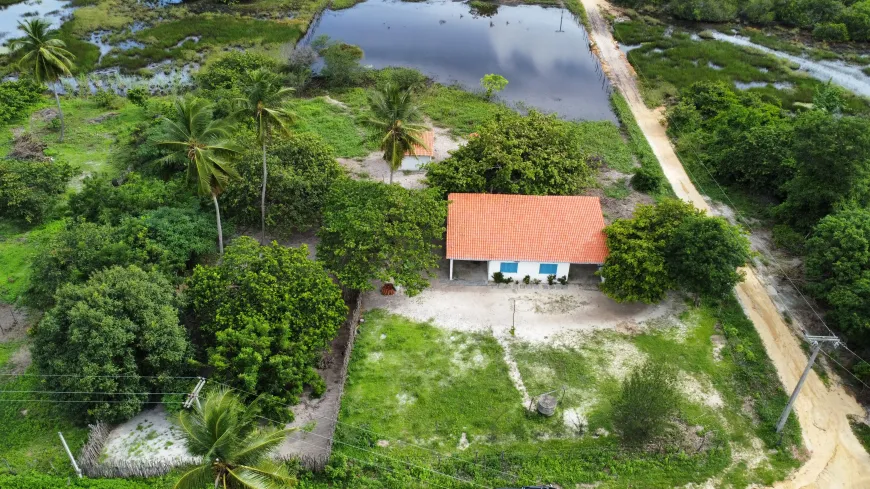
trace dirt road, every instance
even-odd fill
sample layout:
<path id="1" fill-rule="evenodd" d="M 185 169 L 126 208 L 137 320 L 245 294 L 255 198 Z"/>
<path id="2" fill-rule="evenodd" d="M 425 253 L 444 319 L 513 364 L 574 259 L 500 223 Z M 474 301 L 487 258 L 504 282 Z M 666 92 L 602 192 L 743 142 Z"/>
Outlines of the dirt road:
<path id="1" fill-rule="evenodd" d="M 870 457 L 851 431 L 847 416 L 864 414 L 859 404 L 840 387 L 826 388 L 816 374 L 812 371 L 795 405 L 795 410 L 800 420 L 805 443 L 810 453 L 810 459 L 787 480 L 779 483 L 774 487 L 785 489 L 814 488 L 825 489 L 870 487 Z M 627 100 L 638 123 L 659 160 L 665 174 L 678 196 L 701 209 L 711 210 L 689 178 L 676 154 L 656 113 L 645 106 L 640 95 L 632 67 L 617 46 L 607 23 L 601 14 L 601 8 L 611 8 L 604 0 L 582 0 L 592 24 L 591 38 L 595 45 L 605 71 Z M 798 341 L 784 322 L 766 289 L 752 269 L 746 268 L 746 281 L 737 286 L 737 295 L 746 313 L 757 329 L 787 391 L 794 387 L 807 361 Z"/>

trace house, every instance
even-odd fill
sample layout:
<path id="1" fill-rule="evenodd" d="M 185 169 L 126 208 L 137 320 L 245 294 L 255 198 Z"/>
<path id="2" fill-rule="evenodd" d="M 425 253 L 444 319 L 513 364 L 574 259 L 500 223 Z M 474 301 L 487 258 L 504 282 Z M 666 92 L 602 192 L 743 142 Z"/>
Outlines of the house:
<path id="1" fill-rule="evenodd" d="M 488 276 L 491 281 L 493 273 L 500 272 L 507 278 L 521 280 L 526 276 L 545 281 L 549 275 L 568 277 L 571 264 L 602 265 L 608 253 L 603 232 L 605 225 L 599 198 L 583 196 L 541 196 L 455 193 L 449 195 L 446 256 L 450 261 L 450 279 L 453 280 L 453 260 L 488 262 Z"/>
<path id="2" fill-rule="evenodd" d="M 434 158 L 434 131 L 430 129 L 420 134 L 420 139 L 424 142 L 424 146 L 414 145 L 414 151 L 406 152 L 402 160 L 401 166 L 401 170 L 415 171 L 420 169 L 422 164 L 432 162 Z"/>

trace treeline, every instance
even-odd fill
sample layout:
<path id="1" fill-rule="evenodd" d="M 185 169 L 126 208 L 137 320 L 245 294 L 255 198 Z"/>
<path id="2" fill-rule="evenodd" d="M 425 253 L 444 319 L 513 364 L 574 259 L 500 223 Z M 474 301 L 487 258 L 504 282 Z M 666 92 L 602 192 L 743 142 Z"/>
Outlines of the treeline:
<path id="1" fill-rule="evenodd" d="M 650 8 L 662 11 L 681 19 L 708 22 L 726 22 L 740 20 L 755 24 L 766 25 L 775 23 L 812 30 L 814 37 L 821 40 L 840 41 L 870 41 L 870 0 L 855 1 L 851 0 L 616 0 L 617 4 L 632 8 Z"/>
<path id="2" fill-rule="evenodd" d="M 695 166 L 701 175 L 708 169 L 715 179 L 762 201 L 772 202 L 765 212 L 774 221 L 773 238 L 777 245 L 805 256 L 804 289 L 826 306 L 828 319 L 857 343 L 867 346 L 870 332 L 870 119 L 842 114 L 842 99 L 839 89 L 829 84 L 818 89 L 812 106 L 797 114 L 787 112 L 750 93 L 733 91 L 727 84 L 697 83 L 683 91 L 678 104 L 670 108 L 667 114 L 670 134 L 675 138 L 678 150 L 688 164 Z"/>

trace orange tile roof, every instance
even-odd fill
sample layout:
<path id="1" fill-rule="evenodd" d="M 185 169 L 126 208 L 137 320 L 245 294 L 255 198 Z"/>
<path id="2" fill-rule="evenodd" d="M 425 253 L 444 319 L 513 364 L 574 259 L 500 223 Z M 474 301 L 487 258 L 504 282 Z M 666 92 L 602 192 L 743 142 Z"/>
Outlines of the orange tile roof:
<path id="1" fill-rule="evenodd" d="M 418 156 L 425 156 L 434 157 L 434 130 L 428 130 L 420 134 L 420 139 L 424 142 L 424 146 L 414 144 L 414 150 L 413 155 Z M 409 156 L 413 153 L 409 151 L 405 153 L 405 156 Z"/>
<path id="2" fill-rule="evenodd" d="M 461 194 L 455 193 L 448 196 L 449 204 L 447 228 L 447 258 L 465 260 L 498 260 L 598 264 L 603 264 L 608 252 L 603 231 L 605 225 L 599 198 L 584 196 L 537 196 L 490 194 Z"/>

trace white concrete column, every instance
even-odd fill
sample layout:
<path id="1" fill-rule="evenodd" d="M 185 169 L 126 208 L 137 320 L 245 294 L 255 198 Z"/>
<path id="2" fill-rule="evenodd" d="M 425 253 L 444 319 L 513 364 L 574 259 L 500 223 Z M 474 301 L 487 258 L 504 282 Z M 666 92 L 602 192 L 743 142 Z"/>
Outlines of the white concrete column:
<path id="1" fill-rule="evenodd" d="M 453 259 L 450 259 L 449 274 L 449 280 L 453 280 Z"/>

